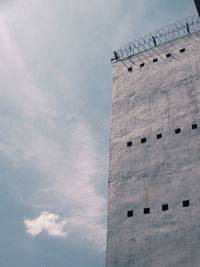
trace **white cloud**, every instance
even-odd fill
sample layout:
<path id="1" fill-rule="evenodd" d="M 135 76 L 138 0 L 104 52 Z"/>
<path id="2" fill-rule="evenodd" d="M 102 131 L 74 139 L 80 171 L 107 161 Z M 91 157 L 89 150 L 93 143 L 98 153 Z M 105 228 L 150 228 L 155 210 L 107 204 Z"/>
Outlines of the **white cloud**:
<path id="1" fill-rule="evenodd" d="M 64 231 L 64 227 L 66 223 L 63 219 L 63 221 L 60 220 L 59 215 L 58 215 L 51 213 L 46 212 L 42 212 L 39 217 L 35 218 L 36 219 L 30 220 L 25 218 L 24 221 L 26 228 L 27 233 L 33 236 L 35 236 L 45 231 L 51 236 L 65 237 L 67 233 Z"/>
<path id="2" fill-rule="evenodd" d="M 61 220 L 60 216 L 53 213 L 50 213 L 46 211 L 42 211 L 38 217 L 31 219 L 24 218 L 24 223 L 26 228 L 26 232 L 33 237 L 45 232 L 50 236 L 54 236 L 66 238 L 68 234 L 73 233 L 73 236 L 78 236 L 78 238 L 83 240 L 87 240 L 95 244 L 99 251 L 105 251 L 105 239 L 106 229 L 102 228 L 102 226 L 97 224 L 97 222 L 92 222 L 92 217 L 88 216 L 82 217 L 79 215 L 75 215 L 65 218 Z"/>

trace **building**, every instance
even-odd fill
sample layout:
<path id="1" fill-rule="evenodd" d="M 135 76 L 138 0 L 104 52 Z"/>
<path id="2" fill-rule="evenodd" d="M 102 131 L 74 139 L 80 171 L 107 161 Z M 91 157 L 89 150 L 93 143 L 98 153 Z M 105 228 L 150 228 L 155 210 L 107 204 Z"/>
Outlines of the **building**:
<path id="1" fill-rule="evenodd" d="M 194 0 L 195 2 L 195 6 L 196 4 L 197 11 L 200 17 L 200 0 Z"/>
<path id="2" fill-rule="evenodd" d="M 200 261 L 200 31 L 200 19 L 196 16 L 166 27 L 127 45 L 114 53 L 115 57 L 112 59 L 113 67 L 112 128 L 111 126 L 109 183 L 107 254 L 106 267 L 200 267 Z"/>

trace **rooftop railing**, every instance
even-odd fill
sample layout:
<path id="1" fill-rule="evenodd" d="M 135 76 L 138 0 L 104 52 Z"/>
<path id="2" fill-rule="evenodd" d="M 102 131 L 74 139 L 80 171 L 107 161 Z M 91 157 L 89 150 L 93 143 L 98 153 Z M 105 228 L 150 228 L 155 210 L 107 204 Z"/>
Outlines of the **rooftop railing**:
<path id="1" fill-rule="evenodd" d="M 191 17 L 188 17 L 175 23 L 171 24 L 170 24 L 151 33 L 139 38 L 139 39 L 132 41 L 114 52 L 114 56 L 111 60 L 111 64 L 121 60 L 134 56 L 150 49 L 161 45 L 185 36 L 192 33 L 200 31 L 200 17 L 194 16 Z"/>

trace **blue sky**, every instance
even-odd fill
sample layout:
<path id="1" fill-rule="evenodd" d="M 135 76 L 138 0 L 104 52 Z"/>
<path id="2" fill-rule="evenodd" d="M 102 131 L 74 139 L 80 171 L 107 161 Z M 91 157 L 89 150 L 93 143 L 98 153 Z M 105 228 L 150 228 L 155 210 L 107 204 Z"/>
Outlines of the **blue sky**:
<path id="1" fill-rule="evenodd" d="M 111 114 L 112 68 L 110 62 L 113 50 L 134 39 L 166 24 L 196 13 L 193 0 L 139 0 L 103 0 L 99 1 L 89 0 L 1 0 L 0 5 L 0 141 L 0 254 L 0 267 L 55 267 L 103 267 L 105 260 L 107 191 L 109 148 L 109 137 Z"/>

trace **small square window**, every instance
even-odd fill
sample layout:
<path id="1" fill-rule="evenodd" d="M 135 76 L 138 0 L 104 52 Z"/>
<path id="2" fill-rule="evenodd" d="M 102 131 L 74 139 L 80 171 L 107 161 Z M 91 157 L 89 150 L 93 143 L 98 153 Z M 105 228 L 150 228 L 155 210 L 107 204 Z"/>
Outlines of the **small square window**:
<path id="1" fill-rule="evenodd" d="M 185 52 L 185 48 L 181 48 L 183 49 L 180 49 L 180 53 L 184 53 Z"/>
<path id="2" fill-rule="evenodd" d="M 128 212 L 127 210 L 127 217 L 132 217 L 133 215 L 133 210 L 129 210 Z"/>
<path id="3" fill-rule="evenodd" d="M 192 124 L 192 129 L 197 129 L 197 124 Z"/>
<path id="4" fill-rule="evenodd" d="M 157 139 L 161 139 L 162 137 L 162 133 L 158 134 L 157 135 Z"/>
<path id="5" fill-rule="evenodd" d="M 150 208 L 144 208 L 144 214 L 149 214 L 150 212 Z"/>
<path id="6" fill-rule="evenodd" d="M 141 143 L 146 143 L 147 139 L 146 138 L 142 138 L 141 141 Z"/>
<path id="7" fill-rule="evenodd" d="M 183 207 L 187 207 L 190 206 L 190 201 L 188 200 L 184 200 L 183 203 Z"/>
<path id="8" fill-rule="evenodd" d="M 162 211 L 167 211 L 169 209 L 168 204 L 163 204 L 162 207 Z"/>
<path id="9" fill-rule="evenodd" d="M 140 67 L 144 67 L 145 63 L 141 63 L 140 66 Z"/>
<path id="10" fill-rule="evenodd" d="M 158 61 L 158 58 L 154 58 L 153 60 L 153 64 L 154 63 Z"/>
<path id="11" fill-rule="evenodd" d="M 169 53 L 167 54 L 166 55 L 167 58 L 171 57 L 171 53 Z"/>
<path id="12" fill-rule="evenodd" d="M 178 129 L 175 129 L 175 134 L 177 134 L 181 133 L 181 129 L 180 128 L 176 128 Z"/>
<path id="13" fill-rule="evenodd" d="M 129 67 L 128 70 L 128 72 L 132 72 L 132 67 Z"/>
<path id="14" fill-rule="evenodd" d="M 127 147 L 133 146 L 132 145 L 132 141 L 128 141 L 130 142 L 127 142 Z"/>

